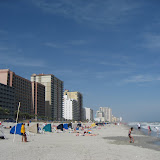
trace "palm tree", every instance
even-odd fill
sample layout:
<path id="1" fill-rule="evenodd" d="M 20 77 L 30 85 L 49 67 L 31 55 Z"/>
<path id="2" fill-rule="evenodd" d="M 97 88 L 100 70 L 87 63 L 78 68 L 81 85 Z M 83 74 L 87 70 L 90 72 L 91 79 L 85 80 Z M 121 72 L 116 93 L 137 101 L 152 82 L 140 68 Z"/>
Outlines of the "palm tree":
<path id="1" fill-rule="evenodd" d="M 10 111 L 9 109 L 4 109 L 4 113 L 5 115 L 9 115 Z"/>
<path id="2" fill-rule="evenodd" d="M 0 107 L 0 115 L 8 115 L 10 112 L 11 111 L 5 108 Z"/>

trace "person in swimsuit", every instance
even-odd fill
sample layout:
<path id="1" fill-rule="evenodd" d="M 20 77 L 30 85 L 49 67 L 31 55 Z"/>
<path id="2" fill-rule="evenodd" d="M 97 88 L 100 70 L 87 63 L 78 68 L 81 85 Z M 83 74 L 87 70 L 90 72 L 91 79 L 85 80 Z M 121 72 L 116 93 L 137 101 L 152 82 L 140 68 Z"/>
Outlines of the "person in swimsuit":
<path id="1" fill-rule="evenodd" d="M 132 143 L 133 142 L 134 144 L 134 139 L 131 135 L 132 130 L 133 132 L 133 127 L 131 127 L 129 131 L 128 135 L 130 139 L 130 143 Z"/>
<path id="2" fill-rule="evenodd" d="M 152 127 L 148 126 L 148 133 L 151 133 L 151 128 Z"/>

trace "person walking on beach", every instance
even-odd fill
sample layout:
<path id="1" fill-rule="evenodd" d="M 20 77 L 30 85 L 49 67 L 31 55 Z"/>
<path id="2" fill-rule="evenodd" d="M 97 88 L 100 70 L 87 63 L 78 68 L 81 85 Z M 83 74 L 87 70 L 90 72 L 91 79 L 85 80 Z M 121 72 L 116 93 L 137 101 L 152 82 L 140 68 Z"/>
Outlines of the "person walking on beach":
<path id="1" fill-rule="evenodd" d="M 22 140 L 23 143 L 23 139 L 25 143 L 26 141 L 26 137 L 25 128 L 25 124 L 23 123 L 21 127 Z"/>
<path id="2" fill-rule="evenodd" d="M 131 135 L 132 130 L 133 132 L 133 127 L 131 127 L 129 131 L 128 135 L 130 139 L 130 143 L 134 143 L 134 139 Z"/>

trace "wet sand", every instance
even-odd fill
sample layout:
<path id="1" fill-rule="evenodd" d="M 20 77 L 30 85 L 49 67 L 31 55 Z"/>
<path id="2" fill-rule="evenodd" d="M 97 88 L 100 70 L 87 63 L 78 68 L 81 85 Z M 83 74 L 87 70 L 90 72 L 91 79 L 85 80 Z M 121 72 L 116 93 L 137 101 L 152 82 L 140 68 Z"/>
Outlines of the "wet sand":
<path id="1" fill-rule="evenodd" d="M 160 138 L 156 137 L 154 137 L 148 136 L 143 133 L 143 131 L 134 129 L 132 135 L 133 136 L 135 141 L 133 142 L 135 143 L 132 143 L 133 146 L 136 146 L 142 148 L 146 148 L 158 151 L 160 151 L 160 146 L 155 144 L 158 143 L 156 144 L 160 143 Z M 109 143 L 120 145 L 131 145 L 129 142 L 128 144 L 129 139 L 126 135 L 125 136 L 109 137 L 102 137 L 105 139 L 111 140 L 113 141 Z M 123 127 L 127 129 L 125 130 L 129 130 L 130 127 L 126 126 Z"/>

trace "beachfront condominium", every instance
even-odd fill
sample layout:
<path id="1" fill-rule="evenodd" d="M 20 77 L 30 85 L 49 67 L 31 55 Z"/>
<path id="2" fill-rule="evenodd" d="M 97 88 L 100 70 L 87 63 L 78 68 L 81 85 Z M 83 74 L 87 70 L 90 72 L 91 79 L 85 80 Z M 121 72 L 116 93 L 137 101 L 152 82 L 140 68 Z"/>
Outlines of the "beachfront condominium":
<path id="1" fill-rule="evenodd" d="M 32 74 L 31 79 L 32 82 L 35 82 L 33 81 L 43 84 L 45 87 L 45 116 L 46 116 L 54 120 L 62 120 L 62 111 L 63 93 L 63 81 L 60 80 L 53 75 L 51 74 Z"/>
<path id="2" fill-rule="evenodd" d="M 96 111 L 96 118 L 93 120 L 100 122 L 105 122 L 105 120 L 103 116 L 103 112 L 101 111 Z"/>
<path id="3" fill-rule="evenodd" d="M 83 120 L 93 121 L 93 110 L 90 108 L 83 108 Z"/>
<path id="4" fill-rule="evenodd" d="M 15 91 L 14 87 L 11 87 L 0 83 L 0 106 L 2 110 L 0 112 L 0 119 L 13 118 L 14 118 L 15 106 Z"/>
<path id="5" fill-rule="evenodd" d="M 45 86 L 39 83 L 34 81 L 35 82 L 31 82 L 32 86 L 32 104 L 33 102 L 32 107 L 31 113 L 37 117 L 37 115 L 40 119 L 40 116 L 45 116 Z"/>
<path id="6" fill-rule="evenodd" d="M 110 122 L 112 122 L 112 109 L 108 107 L 100 107 L 99 111 L 102 112 L 102 117 L 104 117 L 104 120 Z"/>
<path id="7" fill-rule="evenodd" d="M 78 109 L 77 111 L 78 107 L 78 104 L 76 100 L 68 98 L 68 96 L 66 95 L 64 95 L 63 111 L 63 118 L 66 120 L 72 120 L 77 121 L 78 119 L 78 113 L 77 115 L 78 111 L 77 113 Z"/>
<path id="8" fill-rule="evenodd" d="M 99 118 L 103 117 L 103 112 L 99 111 L 96 111 L 96 117 Z"/>
<path id="9" fill-rule="evenodd" d="M 67 95 L 69 99 L 72 99 L 77 101 L 77 108 L 76 115 L 77 119 L 76 117 L 77 121 L 81 121 L 83 119 L 82 115 L 83 109 L 82 111 L 83 103 L 83 97 L 81 93 L 76 91 L 74 92 L 70 92 L 69 90 L 65 90 L 64 95 Z"/>
<path id="10" fill-rule="evenodd" d="M 8 69 L 0 69 L 0 83 L 1 83 L 10 87 L 13 87 L 14 89 L 15 102 L 14 107 L 13 105 L 15 111 L 16 109 L 17 111 L 19 102 L 20 102 L 20 110 L 21 112 L 31 114 L 32 104 L 32 97 L 31 81 L 28 80 L 17 75 L 13 72 Z M 13 110 L 13 108 L 11 109 L 12 110 Z"/>

